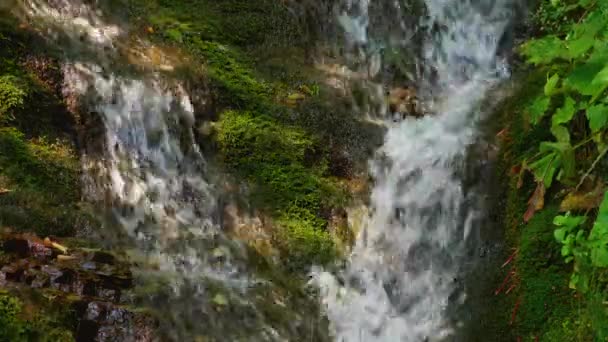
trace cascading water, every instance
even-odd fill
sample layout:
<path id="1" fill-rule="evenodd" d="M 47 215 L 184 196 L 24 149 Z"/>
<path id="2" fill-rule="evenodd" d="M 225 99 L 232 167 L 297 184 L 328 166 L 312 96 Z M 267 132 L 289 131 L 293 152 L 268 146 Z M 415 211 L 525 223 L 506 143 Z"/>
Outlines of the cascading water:
<path id="1" fill-rule="evenodd" d="M 375 184 L 371 199 L 372 214 L 357 241 L 346 267 L 338 275 L 316 269 L 314 281 L 321 289 L 321 296 L 336 341 L 405 341 L 438 340 L 450 335 L 458 324 L 448 313 L 448 308 L 461 304 L 465 296 L 457 281 L 465 267 L 471 232 L 475 229 L 476 209 L 469 206 L 459 173 L 467 148 L 477 138 L 476 124 L 481 115 L 480 104 L 489 89 L 505 75 L 505 66 L 497 57 L 498 43 L 512 16 L 509 0 L 424 0 L 425 14 L 416 30 L 422 32 L 421 53 L 416 53 L 422 76 L 418 81 L 420 93 L 432 99 L 427 106 L 435 113 L 419 120 L 387 121 L 389 127 L 384 145 L 370 165 Z M 65 92 L 90 102 L 83 107 L 101 118 L 104 128 L 102 156 L 83 156 L 89 194 L 109 205 L 115 226 L 110 235 L 119 236 L 114 243 L 126 243 L 140 267 L 135 270 L 142 282 L 149 278 L 163 279 L 169 290 L 147 298 L 147 304 L 163 311 L 168 316 L 167 337 L 174 340 L 191 340 L 203 335 L 221 340 L 274 341 L 289 339 L 260 315 L 247 292 L 257 281 L 244 269 L 239 244 L 227 238 L 213 218 L 217 208 L 214 188 L 206 177 L 205 160 L 198 149 L 192 131 L 194 121 L 191 101 L 182 84 L 157 72 L 117 71 L 121 42 L 128 39 L 118 26 L 105 23 L 101 12 L 79 0 L 27 0 L 22 8 L 30 20 L 39 21 L 52 39 L 66 43 L 67 56 L 64 64 Z M 347 11 L 337 19 L 343 25 L 356 59 L 365 63 L 365 71 L 372 79 L 382 70 L 382 51 L 386 47 L 407 45 L 413 35 L 412 16 L 403 15 L 412 8 L 400 1 L 380 4 L 382 8 L 394 9 L 389 19 L 373 15 L 375 3 L 370 0 L 347 0 L 343 7 Z M 211 309 L 214 283 L 219 283 L 245 319 L 237 320 Z"/>
<path id="2" fill-rule="evenodd" d="M 62 44 L 66 54 L 63 66 L 66 98 L 78 98 L 79 108 L 101 118 L 104 128 L 101 151 L 82 156 L 88 193 L 92 200 L 102 205 L 110 218 L 104 229 L 108 244 L 114 248 L 121 247 L 129 251 L 131 259 L 137 266 L 133 271 L 140 285 L 155 284 L 157 291 L 138 298 L 140 303 L 162 312 L 161 329 L 164 338 L 179 341 L 200 339 L 206 336 L 219 340 L 235 340 L 246 337 L 251 341 L 267 341 L 282 340 L 281 333 L 266 323 L 246 292 L 260 283 L 244 269 L 244 250 L 239 243 L 228 238 L 217 221 L 217 192 L 207 178 L 206 162 L 194 140 L 194 112 L 190 98 L 181 83 L 156 71 L 141 72 L 120 63 L 121 48 L 131 43 L 128 33 L 104 21 L 101 11 L 79 0 L 26 0 L 21 9 L 26 18 L 46 31 L 47 37 Z M 232 310 L 220 312 L 213 307 L 231 301 Z M 128 334 L 120 338 L 128 341 L 138 339 Z"/>
<path id="3" fill-rule="evenodd" d="M 468 246 L 479 215 L 475 207 L 470 206 L 460 173 L 466 152 L 477 136 L 476 126 L 483 112 L 481 103 L 490 88 L 507 75 L 506 65 L 498 57 L 499 43 L 513 15 L 512 2 L 507 0 L 473 0 L 461 1 L 425 0 L 426 15 L 421 18 L 420 29 L 424 35 L 420 62 L 423 77 L 418 82 L 420 93 L 430 98 L 428 106 L 433 114 L 417 120 L 409 118 L 397 123 L 387 121 L 388 129 L 384 145 L 378 152 L 378 157 L 371 161 L 371 173 L 375 180 L 371 201 L 371 217 L 358 238 L 345 268 L 337 274 L 317 270 L 313 281 L 320 287 L 322 299 L 331 324 L 332 333 L 336 341 L 408 341 L 441 340 L 452 335 L 459 325 L 458 319 L 449 315 L 449 309 L 462 304 L 467 296 L 459 281 L 466 269 Z M 353 44 L 365 47 L 378 43 L 368 41 L 374 30 L 368 17 L 373 1 L 349 1 L 341 21 Z M 394 13 L 399 13 L 397 1 Z"/>

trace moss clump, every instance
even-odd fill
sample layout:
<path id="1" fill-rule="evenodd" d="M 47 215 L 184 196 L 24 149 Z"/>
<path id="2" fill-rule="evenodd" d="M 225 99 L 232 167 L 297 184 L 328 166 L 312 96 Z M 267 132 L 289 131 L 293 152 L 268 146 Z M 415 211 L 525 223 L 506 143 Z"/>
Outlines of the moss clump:
<path id="1" fill-rule="evenodd" d="M 206 41 L 198 39 L 193 39 L 190 45 L 190 49 L 196 54 L 202 57 L 206 65 L 206 71 L 217 91 L 220 102 L 225 106 L 236 108 L 255 108 L 262 109 L 270 106 L 272 92 L 270 86 L 258 80 L 253 74 L 252 70 L 248 68 L 241 55 L 237 53 L 234 49 L 216 42 Z"/>
<path id="2" fill-rule="evenodd" d="M 521 286 L 522 299 L 519 312 L 517 316 L 518 328 L 522 335 L 531 337 L 540 336 L 553 329 L 556 323 L 558 327 L 576 312 L 575 292 L 568 288 L 569 275 L 572 268 L 563 263 L 560 253 L 560 246 L 554 241 L 552 220 L 558 214 L 557 206 L 551 206 L 536 214 L 532 219 L 523 229 L 521 234 L 520 251 L 517 260 L 517 268 L 522 281 Z"/>
<path id="3" fill-rule="evenodd" d="M 24 311 L 22 302 L 18 299 L 7 293 L 0 293 L 0 341 L 21 342 L 29 341 L 52 342 L 74 341 L 74 339 L 71 333 L 67 328 L 56 323 L 53 317 L 44 312 L 29 312 L 27 317 Z M 33 308 L 29 308 L 29 311 L 35 310 Z"/>
<path id="4" fill-rule="evenodd" d="M 0 224 L 12 227 L 19 230 L 34 231 L 42 236 L 51 234 L 62 236 L 73 234 L 80 221 L 85 219 L 78 206 L 80 198 L 79 163 L 73 151 L 66 145 L 59 142 L 51 143 L 43 139 L 29 140 L 20 132 L 12 127 L 0 128 L 0 186 L 10 191 L 0 197 Z"/>
<path id="5" fill-rule="evenodd" d="M 328 263 L 336 257 L 336 248 L 331 236 L 323 227 L 327 222 L 315 216 L 309 211 L 305 209 L 295 207 L 281 216 L 278 221 L 278 228 L 274 235 L 275 244 L 283 256 L 285 264 L 288 270 L 293 271 L 305 269 L 313 264 L 323 265 Z"/>
<path id="6" fill-rule="evenodd" d="M 278 41 L 295 40 L 299 31 L 295 22 L 285 6 L 274 0 L 259 0 L 254 2 L 247 0 L 194 0 L 178 1 L 156 0 L 113 0 L 128 8 L 131 16 L 140 18 L 147 24 L 151 24 L 157 34 L 165 38 L 181 43 L 195 37 L 204 40 L 210 40 L 245 47 L 254 47 L 267 44 L 271 44 Z M 110 9 L 120 7 L 111 5 Z"/>
<path id="7" fill-rule="evenodd" d="M 290 268 L 296 269 L 307 264 L 328 262 L 334 254 L 334 247 L 330 235 L 326 230 L 327 220 L 318 217 L 322 208 L 331 205 L 331 201 L 336 199 L 336 190 L 331 181 L 323 176 L 325 162 L 316 141 L 297 128 L 280 124 L 268 116 L 252 112 L 226 111 L 222 116 L 218 129 L 218 140 L 225 164 L 257 186 L 253 198 L 259 205 L 272 211 L 279 227 L 275 239 Z"/>

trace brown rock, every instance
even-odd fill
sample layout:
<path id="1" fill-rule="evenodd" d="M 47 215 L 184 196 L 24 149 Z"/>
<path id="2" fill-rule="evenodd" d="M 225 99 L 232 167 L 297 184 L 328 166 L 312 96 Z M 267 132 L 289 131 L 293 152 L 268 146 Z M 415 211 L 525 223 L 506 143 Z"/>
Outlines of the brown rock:
<path id="1" fill-rule="evenodd" d="M 400 113 L 403 117 L 408 116 L 414 116 L 418 117 L 422 115 L 421 114 L 418 109 L 416 91 L 412 88 L 404 88 L 400 87 L 398 88 L 394 88 L 389 91 L 388 96 L 389 108 L 391 113 Z"/>

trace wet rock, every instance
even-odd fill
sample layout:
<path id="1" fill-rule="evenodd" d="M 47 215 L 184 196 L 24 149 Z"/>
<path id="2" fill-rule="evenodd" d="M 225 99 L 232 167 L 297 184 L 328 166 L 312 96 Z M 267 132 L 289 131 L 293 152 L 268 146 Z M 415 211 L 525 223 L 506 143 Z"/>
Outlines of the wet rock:
<path id="1" fill-rule="evenodd" d="M 116 260 L 116 259 L 112 254 L 105 252 L 101 251 L 97 251 L 93 253 L 92 261 L 99 263 L 111 265 L 115 264 Z"/>
<path id="2" fill-rule="evenodd" d="M 34 241 L 32 237 L 22 236 L 15 236 L 5 240 L 3 243 L 3 249 L 6 253 L 10 253 L 17 254 L 21 258 L 31 257 L 40 258 L 46 258 L 52 256 L 52 250 L 46 247 L 42 242 Z"/>
<path id="3" fill-rule="evenodd" d="M 421 111 L 420 113 L 416 91 L 412 88 L 406 88 L 400 87 L 389 90 L 388 95 L 389 109 L 391 114 L 399 114 L 401 117 L 412 116 L 418 117 L 422 115 Z"/>

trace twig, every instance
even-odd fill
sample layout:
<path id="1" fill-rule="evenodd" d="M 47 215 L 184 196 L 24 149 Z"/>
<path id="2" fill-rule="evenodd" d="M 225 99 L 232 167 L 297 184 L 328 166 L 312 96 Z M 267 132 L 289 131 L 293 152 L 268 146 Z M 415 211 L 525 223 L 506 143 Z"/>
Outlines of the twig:
<path id="1" fill-rule="evenodd" d="M 503 268 L 508 265 L 508 264 L 512 262 L 512 261 L 518 253 L 519 249 L 516 249 L 508 259 L 502 264 L 501 268 Z"/>
<path id="2" fill-rule="evenodd" d="M 608 152 L 608 147 L 607 147 L 600 153 L 591 166 L 584 175 L 576 187 L 576 190 L 580 190 L 579 189 L 582 185 L 587 177 L 590 175 L 593 170 Z"/>
<path id="3" fill-rule="evenodd" d="M 514 321 L 515 321 L 516 315 L 518 311 L 519 307 L 521 303 L 521 298 L 519 298 L 516 303 L 514 308 L 512 312 L 511 318 L 510 325 L 513 325 Z"/>
<path id="4" fill-rule="evenodd" d="M 500 294 L 507 284 L 508 282 L 515 273 L 515 271 L 512 271 L 508 273 L 508 274 L 503 281 L 503 282 L 499 288 L 495 290 L 494 294 L 496 295 Z"/>

